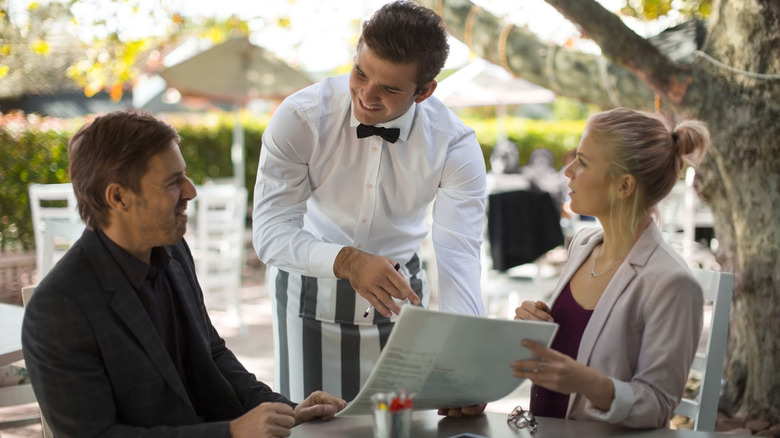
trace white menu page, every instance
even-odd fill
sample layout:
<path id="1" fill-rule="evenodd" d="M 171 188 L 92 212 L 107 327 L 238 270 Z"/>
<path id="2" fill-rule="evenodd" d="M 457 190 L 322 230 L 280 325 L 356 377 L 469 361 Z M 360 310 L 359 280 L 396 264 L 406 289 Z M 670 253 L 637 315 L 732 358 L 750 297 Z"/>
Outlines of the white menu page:
<path id="1" fill-rule="evenodd" d="M 370 397 L 376 393 L 397 392 L 402 389 L 408 394 L 415 394 L 414 410 L 426 410 L 444 407 L 463 407 L 499 400 L 514 391 L 524 380 L 513 377 L 509 363 L 514 360 L 535 358 L 531 351 L 520 345 L 523 339 L 529 339 L 549 347 L 557 331 L 559 324 L 547 322 L 497 319 L 433 311 L 409 305 L 402 307 L 401 314 L 369 378 L 356 397 L 337 416 L 371 415 L 373 405 Z"/>

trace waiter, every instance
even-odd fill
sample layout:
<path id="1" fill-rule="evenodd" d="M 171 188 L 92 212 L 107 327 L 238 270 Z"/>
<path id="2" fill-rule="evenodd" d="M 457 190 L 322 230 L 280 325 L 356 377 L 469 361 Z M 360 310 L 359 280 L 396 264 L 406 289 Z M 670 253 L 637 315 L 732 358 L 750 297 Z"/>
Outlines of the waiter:
<path id="1" fill-rule="evenodd" d="M 429 231 L 425 218 L 429 207 L 433 202 L 431 231 L 439 278 L 439 310 L 477 315 L 485 314 L 480 293 L 480 249 L 485 211 L 486 184 L 484 160 L 474 132 L 432 95 L 437 85 L 435 79 L 450 52 L 443 22 L 433 11 L 408 1 L 387 3 L 364 23 L 352 69 L 349 75 L 328 78 L 287 98 L 275 112 L 264 134 L 255 191 L 253 218 L 253 243 L 260 259 L 269 266 L 269 288 L 274 304 L 274 331 L 276 338 L 276 389 L 291 398 L 322 388 L 349 401 L 354 398 L 370 373 L 392 329 L 391 316 L 399 313 L 402 300 L 427 307 L 430 296 L 429 284 L 419 256 L 420 244 Z"/>

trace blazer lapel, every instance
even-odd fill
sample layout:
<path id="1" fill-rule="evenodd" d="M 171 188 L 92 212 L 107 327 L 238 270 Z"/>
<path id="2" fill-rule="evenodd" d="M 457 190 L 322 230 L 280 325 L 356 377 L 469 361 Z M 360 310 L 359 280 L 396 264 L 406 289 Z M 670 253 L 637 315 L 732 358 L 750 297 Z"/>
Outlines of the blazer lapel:
<path id="1" fill-rule="evenodd" d="M 571 243 L 577 247 L 571 247 L 569 253 L 569 260 L 565 265 L 554 290 L 555 291 L 550 302 L 550 308 L 554 304 L 563 290 L 566 284 L 568 284 L 573 276 L 588 257 L 595 246 L 603 240 L 603 230 L 594 228 L 593 230 L 589 230 L 592 235 L 584 237 L 581 241 L 575 241 Z"/>
<path id="2" fill-rule="evenodd" d="M 99 236 L 94 231 L 86 230 L 82 237 L 88 257 L 93 265 L 105 292 L 111 295 L 109 305 L 133 334 L 159 372 L 179 396 L 189 404 L 189 397 L 179 375 L 172 362 L 143 305 L 121 269 L 100 240 Z"/>
<path id="3" fill-rule="evenodd" d="M 651 254 L 656 248 L 661 237 L 660 232 L 655 224 L 651 223 L 633 246 L 607 286 L 596 307 L 583 333 L 578 352 L 577 361 L 588 366 L 594 348 L 615 305 L 620 297 L 637 274 L 646 264 Z M 586 240 L 577 255 L 579 261 L 569 275 L 570 278 L 577 269 L 590 254 L 595 246 L 603 240 L 603 230 Z M 575 399 L 582 396 L 578 394 L 571 394 L 566 415 L 567 419 L 575 403 Z"/>
<path id="4" fill-rule="evenodd" d="M 660 231 L 652 222 L 640 236 L 626 256 L 626 260 L 619 266 L 614 276 L 607 286 L 597 305 L 585 330 L 579 348 L 577 360 L 582 363 L 588 364 L 595 345 L 603 330 L 607 320 L 619 298 L 634 279 L 639 271 L 645 266 L 650 256 L 657 246 L 660 238 Z"/>
<path id="5" fill-rule="evenodd" d="M 173 291 L 176 295 L 177 300 L 180 305 L 181 312 L 186 322 L 187 343 L 190 356 L 194 356 L 194 353 L 206 352 L 210 350 L 210 346 L 204 341 L 209 338 L 203 323 L 204 305 L 193 291 L 194 287 L 190 282 L 189 279 L 182 266 L 176 259 L 172 259 L 168 269 L 168 277 Z M 190 333 L 199 333 L 196 336 L 190 335 Z"/>

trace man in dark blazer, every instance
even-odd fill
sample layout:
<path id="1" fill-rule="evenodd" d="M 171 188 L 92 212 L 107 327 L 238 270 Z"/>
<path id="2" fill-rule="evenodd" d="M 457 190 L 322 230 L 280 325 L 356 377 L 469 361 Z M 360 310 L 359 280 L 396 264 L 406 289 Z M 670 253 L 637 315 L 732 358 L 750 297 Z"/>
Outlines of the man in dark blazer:
<path id="1" fill-rule="evenodd" d="M 288 436 L 293 425 L 316 418 L 330 419 L 346 402 L 319 390 L 297 405 L 258 380 L 239 363 L 213 326 L 207 315 L 189 247 L 182 238 L 186 229 L 186 206 L 196 195 L 179 148 L 180 136 L 168 125 L 145 113 L 117 111 L 95 119 L 75 134 L 69 143 L 69 171 L 81 216 L 88 229 L 38 286 L 25 311 L 22 339 L 26 362 L 42 414 L 57 437 L 121 437 L 164 436 L 199 437 Z"/>

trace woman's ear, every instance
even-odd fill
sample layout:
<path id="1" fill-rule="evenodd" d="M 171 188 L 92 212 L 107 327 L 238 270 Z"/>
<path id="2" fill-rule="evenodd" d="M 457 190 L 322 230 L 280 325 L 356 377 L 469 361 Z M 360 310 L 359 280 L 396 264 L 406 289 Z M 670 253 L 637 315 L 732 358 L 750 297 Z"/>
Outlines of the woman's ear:
<path id="1" fill-rule="evenodd" d="M 630 197 L 636 190 L 636 178 L 631 174 L 622 174 L 618 179 L 618 199 L 626 199 Z"/>

